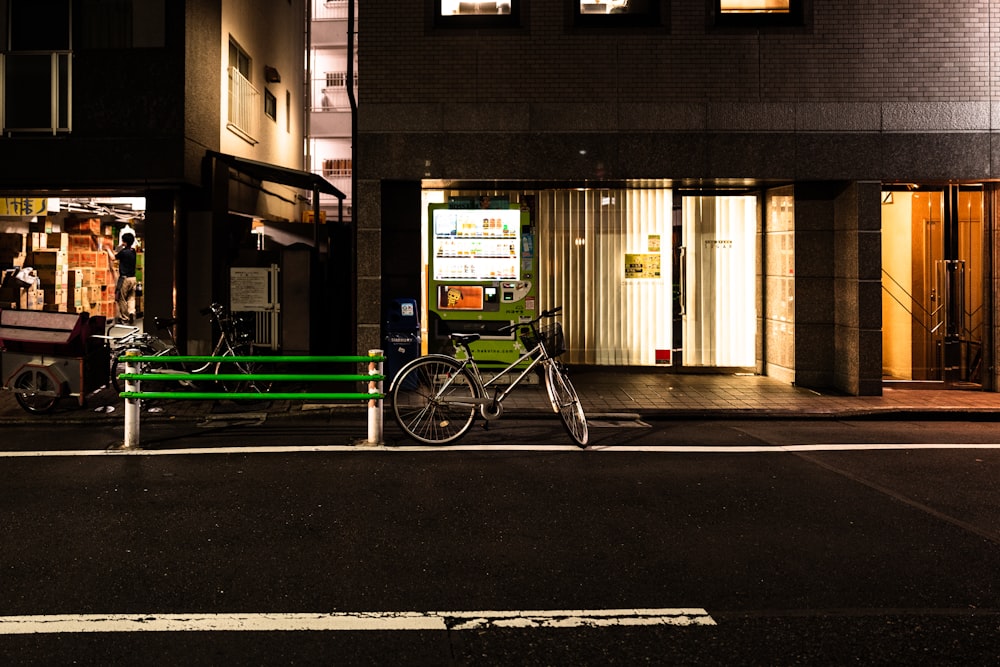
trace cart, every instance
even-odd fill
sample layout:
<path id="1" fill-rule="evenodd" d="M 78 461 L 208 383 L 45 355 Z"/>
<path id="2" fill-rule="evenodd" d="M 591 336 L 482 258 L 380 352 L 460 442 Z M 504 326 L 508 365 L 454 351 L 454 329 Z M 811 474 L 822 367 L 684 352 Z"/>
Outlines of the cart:
<path id="1" fill-rule="evenodd" d="M 82 408 L 87 394 L 107 383 L 109 366 L 107 344 L 99 337 L 104 333 L 105 316 L 90 317 L 88 313 L 67 313 L 26 310 L 0 310 L 0 375 L 3 390 L 13 391 L 20 406 L 29 413 L 46 413 L 52 410 L 60 398 L 73 397 Z"/>

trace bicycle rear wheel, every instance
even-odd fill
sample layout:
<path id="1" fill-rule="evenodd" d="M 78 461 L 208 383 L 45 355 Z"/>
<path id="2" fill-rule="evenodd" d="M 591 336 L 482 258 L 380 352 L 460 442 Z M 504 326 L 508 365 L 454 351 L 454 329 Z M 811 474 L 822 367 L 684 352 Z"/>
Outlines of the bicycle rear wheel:
<path id="1" fill-rule="evenodd" d="M 111 385 L 116 393 L 120 393 L 125 390 L 125 381 L 120 379 L 119 376 L 126 371 L 126 355 L 123 353 L 118 353 L 112 352 L 109 372 Z M 141 356 L 155 356 L 160 353 L 152 347 L 144 345 L 132 348 L 138 350 Z"/>
<path id="2" fill-rule="evenodd" d="M 577 393 L 564 369 L 557 362 L 553 361 L 547 364 L 546 373 L 546 383 L 553 410 L 559 414 L 567 432 L 579 447 L 585 448 L 589 439 L 589 431 L 585 415 Z"/>
<path id="3" fill-rule="evenodd" d="M 227 380 L 218 382 L 226 393 L 257 393 L 264 394 L 270 390 L 271 383 L 265 381 L 250 378 L 237 381 Z M 263 372 L 262 365 L 251 361 L 228 361 L 224 360 L 216 364 L 214 370 L 215 374 L 226 373 L 240 373 L 246 376 Z M 250 356 L 254 354 L 252 346 L 248 344 L 228 348 L 223 354 L 223 358 L 234 356 Z M 262 401 L 267 397 L 261 396 Z"/>
<path id="4" fill-rule="evenodd" d="M 414 360 L 402 368 L 393 383 L 391 390 L 393 413 L 398 424 L 406 434 L 423 443 L 437 445 L 449 443 L 464 435 L 472 425 L 476 412 L 477 385 L 461 364 L 446 357 L 425 357 Z"/>

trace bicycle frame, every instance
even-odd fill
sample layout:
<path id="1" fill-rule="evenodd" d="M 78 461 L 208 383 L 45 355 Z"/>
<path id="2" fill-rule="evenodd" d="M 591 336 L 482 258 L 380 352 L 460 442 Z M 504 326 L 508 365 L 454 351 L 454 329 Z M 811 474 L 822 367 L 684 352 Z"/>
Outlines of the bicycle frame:
<path id="1" fill-rule="evenodd" d="M 459 362 L 477 384 L 477 392 L 478 398 L 471 400 L 459 397 L 445 397 L 441 395 L 452 383 L 458 376 L 453 377 L 440 388 L 438 399 L 442 402 L 458 405 L 480 406 L 483 417 L 487 419 L 496 418 L 499 414 L 489 415 L 484 409 L 486 404 L 501 405 L 506 398 L 521 382 L 526 376 L 540 364 L 544 364 L 551 361 L 540 342 L 533 348 L 525 352 L 517 359 L 504 368 L 488 381 L 484 381 L 482 374 L 471 350 L 468 345 L 461 344 L 467 356 L 463 359 L 444 356 Z M 532 360 L 503 391 L 499 391 L 498 380 L 514 370 L 516 366 L 528 359 Z M 488 389 L 497 385 L 497 392 L 490 398 Z"/>

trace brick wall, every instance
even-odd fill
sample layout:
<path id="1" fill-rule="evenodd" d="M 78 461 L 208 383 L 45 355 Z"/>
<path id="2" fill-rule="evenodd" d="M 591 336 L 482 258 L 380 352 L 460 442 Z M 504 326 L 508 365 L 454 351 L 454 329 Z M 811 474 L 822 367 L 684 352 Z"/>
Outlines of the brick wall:
<path id="1" fill-rule="evenodd" d="M 991 93 L 989 35 L 1000 33 L 1000 6 L 987 0 L 957 0 L 945 3 L 922 0 L 888 0 L 876 3 L 814 0 L 807 28 L 752 30 L 707 27 L 708 0 L 671 0 L 663 4 L 669 17 L 663 30 L 573 30 L 567 17 L 568 5 L 564 0 L 532 0 L 522 29 L 466 32 L 431 28 L 429 0 L 400 3 L 393 0 L 366 0 L 359 9 L 360 70 L 363 74 L 363 103 L 433 102 L 445 99 L 482 104 L 506 101 L 537 103 L 610 101 L 651 103 L 704 101 L 781 102 L 954 102 L 989 101 Z M 1000 67 L 994 67 L 993 89 L 997 89 Z M 993 46 L 992 60 L 1000 59 L 1000 46 Z"/>

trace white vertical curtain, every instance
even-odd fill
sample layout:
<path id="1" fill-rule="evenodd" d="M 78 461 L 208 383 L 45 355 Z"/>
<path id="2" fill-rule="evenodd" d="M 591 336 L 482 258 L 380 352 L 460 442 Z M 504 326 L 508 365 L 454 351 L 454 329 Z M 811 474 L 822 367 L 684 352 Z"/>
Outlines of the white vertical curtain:
<path id="1" fill-rule="evenodd" d="M 538 213 L 539 289 L 540 308 L 545 309 L 560 305 L 564 308 L 562 319 L 568 349 L 566 360 L 571 363 L 602 365 L 652 365 L 656 363 L 656 352 L 671 350 L 672 313 L 671 308 L 671 190 L 654 188 L 622 190 L 561 190 L 540 192 Z M 659 256 L 660 278 L 626 278 L 626 254 L 642 254 L 648 270 L 654 256 Z"/>

